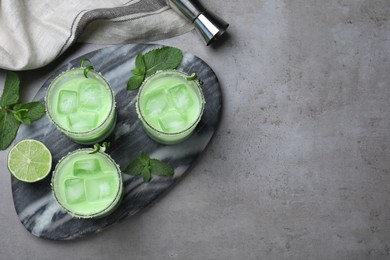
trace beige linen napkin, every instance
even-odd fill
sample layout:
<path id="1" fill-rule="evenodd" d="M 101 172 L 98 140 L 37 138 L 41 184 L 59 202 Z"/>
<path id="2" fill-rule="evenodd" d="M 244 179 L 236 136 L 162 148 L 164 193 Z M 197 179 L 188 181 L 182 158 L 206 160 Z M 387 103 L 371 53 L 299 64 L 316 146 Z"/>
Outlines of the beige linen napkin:
<path id="1" fill-rule="evenodd" d="M 193 28 L 191 24 L 187 22 L 166 5 L 165 0 L 97 0 L 91 1 L 69 0 L 0 0 L 0 69 L 17 70 L 24 70 L 38 68 L 49 63 L 59 56 L 75 42 L 80 41 L 92 43 L 99 43 L 114 44 L 143 42 L 167 38 L 187 32 Z"/>

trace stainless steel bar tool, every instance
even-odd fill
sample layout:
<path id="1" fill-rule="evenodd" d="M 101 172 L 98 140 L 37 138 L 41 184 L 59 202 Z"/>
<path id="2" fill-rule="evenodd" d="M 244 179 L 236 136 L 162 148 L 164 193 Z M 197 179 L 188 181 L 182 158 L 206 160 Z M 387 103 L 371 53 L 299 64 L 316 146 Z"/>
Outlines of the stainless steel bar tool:
<path id="1" fill-rule="evenodd" d="M 194 26 L 206 43 L 206 45 L 209 45 L 217 40 L 226 30 L 229 24 L 227 23 L 216 15 L 209 11 L 205 8 L 196 0 L 166 0 L 168 5 L 174 10 L 183 16 L 189 21 L 194 24 Z"/>

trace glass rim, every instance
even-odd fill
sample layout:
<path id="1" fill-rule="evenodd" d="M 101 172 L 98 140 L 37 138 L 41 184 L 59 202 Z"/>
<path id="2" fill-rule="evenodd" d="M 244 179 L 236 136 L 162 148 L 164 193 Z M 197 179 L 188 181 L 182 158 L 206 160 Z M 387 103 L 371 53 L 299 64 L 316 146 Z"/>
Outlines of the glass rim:
<path id="1" fill-rule="evenodd" d="M 189 75 L 185 72 L 177 70 L 161 70 L 151 75 L 145 79 L 141 86 L 137 95 L 136 109 L 138 113 L 138 114 L 141 118 L 142 123 L 144 123 L 154 131 L 160 134 L 165 135 L 171 136 L 178 135 L 185 132 L 189 131 L 191 128 L 199 123 L 203 114 L 205 105 L 205 100 L 201 86 L 201 85 L 197 79 L 190 81 L 196 85 L 196 89 L 200 97 L 201 108 L 200 109 L 199 114 L 196 120 L 188 127 L 178 132 L 164 132 L 155 128 L 148 122 L 147 121 L 143 115 L 140 105 L 141 93 L 148 81 L 152 79 L 154 77 L 159 74 L 166 73 L 168 72 L 181 74 L 182 77 L 187 77 L 191 76 Z"/>
<path id="2" fill-rule="evenodd" d="M 70 69 L 62 72 L 55 77 L 51 82 L 46 92 L 45 99 L 44 97 L 46 108 L 47 114 L 51 122 L 61 131 L 67 134 L 73 135 L 75 136 L 88 134 L 93 133 L 99 130 L 109 119 L 111 114 L 115 111 L 116 105 L 115 96 L 112 88 L 110 84 L 101 73 L 93 70 L 92 70 L 87 73 L 92 73 L 104 81 L 106 89 L 108 89 L 109 93 L 110 93 L 112 102 L 109 113 L 108 113 L 107 117 L 103 120 L 101 124 L 90 130 L 86 131 L 73 131 L 66 129 L 62 126 L 59 125 L 53 118 L 48 107 L 49 94 L 54 87 L 53 88 L 53 83 L 55 82 L 64 76 L 68 73 L 74 71 L 79 71 L 83 74 L 84 68 L 72 68 Z"/>
<path id="3" fill-rule="evenodd" d="M 121 170 L 118 164 L 107 154 L 103 152 L 95 152 L 102 155 L 112 163 L 116 167 L 117 171 L 119 186 L 118 190 L 114 198 L 107 207 L 97 212 L 90 214 L 81 214 L 73 212 L 60 201 L 55 191 L 55 178 L 58 174 L 57 171 L 62 163 L 71 156 L 77 153 L 82 153 L 95 150 L 91 148 L 81 148 L 70 152 L 61 158 L 56 165 L 53 171 L 51 181 L 51 190 L 56 202 L 71 215 L 76 217 L 83 218 L 93 218 L 100 215 L 104 216 L 104 214 L 108 212 L 115 207 L 115 204 L 118 204 L 123 192 L 123 182 L 122 177 Z"/>

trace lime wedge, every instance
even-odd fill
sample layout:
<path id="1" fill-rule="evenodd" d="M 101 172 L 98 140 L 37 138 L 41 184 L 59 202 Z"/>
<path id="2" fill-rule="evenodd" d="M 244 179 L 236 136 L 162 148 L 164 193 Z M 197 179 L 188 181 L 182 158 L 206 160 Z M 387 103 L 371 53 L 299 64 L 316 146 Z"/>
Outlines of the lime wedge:
<path id="1" fill-rule="evenodd" d="M 29 182 L 29 183 L 34 182 L 41 180 L 47 176 L 51 170 L 52 158 L 51 154 L 47 147 L 42 143 L 36 140 L 29 139 L 25 139 L 17 143 L 10 151 L 8 155 L 8 168 L 12 175 L 20 181 Z"/>

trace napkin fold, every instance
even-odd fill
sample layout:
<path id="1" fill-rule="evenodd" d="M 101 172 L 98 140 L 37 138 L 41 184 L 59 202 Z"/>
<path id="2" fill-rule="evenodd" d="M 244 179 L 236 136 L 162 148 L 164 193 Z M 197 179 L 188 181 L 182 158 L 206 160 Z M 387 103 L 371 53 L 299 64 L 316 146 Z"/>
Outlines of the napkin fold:
<path id="1" fill-rule="evenodd" d="M 109 44 L 132 43 L 151 41 L 172 37 L 190 31 L 193 27 L 166 5 L 165 0 L 135 0 L 131 1 L 117 0 L 97 0 L 91 1 L 69 0 L 65 1 L 59 0 L 30 0 L 26 1 L 0 0 L 0 68 L 10 70 L 25 70 L 38 68 L 48 64 L 67 50 L 76 41 L 101 44 Z"/>

